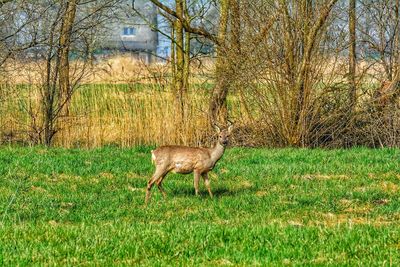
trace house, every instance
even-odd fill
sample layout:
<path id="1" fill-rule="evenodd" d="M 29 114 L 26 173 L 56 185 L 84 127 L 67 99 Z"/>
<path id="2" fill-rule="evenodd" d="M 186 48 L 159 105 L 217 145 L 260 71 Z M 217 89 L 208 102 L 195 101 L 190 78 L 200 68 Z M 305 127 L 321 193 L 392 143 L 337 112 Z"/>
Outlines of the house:
<path id="1" fill-rule="evenodd" d="M 107 33 L 101 46 L 103 49 L 112 50 L 116 50 L 126 52 L 130 52 L 145 63 L 150 63 L 155 61 L 159 58 L 165 58 L 169 56 L 170 52 L 170 41 L 166 41 L 166 37 L 165 37 L 155 29 L 161 27 L 167 27 L 160 16 L 157 11 L 157 7 L 147 0 L 128 0 L 123 2 L 123 6 L 118 14 L 118 19 L 116 20 L 107 27 Z"/>
<path id="2" fill-rule="evenodd" d="M 144 62 L 149 63 L 157 61 L 162 61 L 169 58 L 171 54 L 171 44 L 170 35 L 171 31 L 170 24 L 165 17 L 160 14 L 157 7 L 150 0 L 123 0 L 122 7 L 117 14 L 117 18 L 114 22 L 107 26 L 107 32 L 104 36 L 104 41 L 101 45 L 101 49 L 114 50 L 131 53 Z M 202 53 L 213 54 L 213 47 L 211 44 L 201 43 L 193 39 L 191 42 L 193 54 Z M 207 10 L 206 15 L 210 18 L 205 21 L 217 21 L 216 11 L 211 4 L 206 4 Z M 171 4 L 171 0 L 164 0 L 160 2 Z M 204 25 L 210 28 L 214 24 Z M 203 9 L 201 12 L 205 12 Z"/>

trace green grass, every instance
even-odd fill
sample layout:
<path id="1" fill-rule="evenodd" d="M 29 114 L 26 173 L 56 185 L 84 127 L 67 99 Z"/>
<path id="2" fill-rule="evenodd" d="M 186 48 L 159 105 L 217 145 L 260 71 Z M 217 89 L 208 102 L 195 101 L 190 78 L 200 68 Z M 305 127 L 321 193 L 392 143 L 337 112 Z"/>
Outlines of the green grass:
<path id="1" fill-rule="evenodd" d="M 169 197 L 164 200 L 155 187 L 150 207 L 144 207 L 145 185 L 153 170 L 150 161 L 149 147 L 139 147 L 130 149 L 106 148 L 91 150 L 77 150 L 3 147 L 0 151 L 0 265 L 108 265 L 112 264 L 123 265 L 244 265 L 358 265 L 395 266 L 400 264 L 400 150 L 372 150 L 360 148 L 351 150 L 253 149 L 230 148 L 210 176 L 215 199 L 210 199 L 202 184 L 201 197 L 194 196 L 192 175 L 169 175 L 164 182 Z"/>

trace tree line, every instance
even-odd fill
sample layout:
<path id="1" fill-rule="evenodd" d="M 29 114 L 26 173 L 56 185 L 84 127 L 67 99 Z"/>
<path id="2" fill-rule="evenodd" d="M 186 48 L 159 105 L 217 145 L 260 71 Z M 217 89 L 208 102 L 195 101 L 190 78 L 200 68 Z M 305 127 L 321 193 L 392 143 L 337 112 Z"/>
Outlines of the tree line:
<path id="1" fill-rule="evenodd" d="M 241 100 L 243 107 L 242 114 L 236 117 L 236 134 L 244 139 L 254 139 L 253 144 L 275 146 L 312 146 L 345 147 L 357 145 L 378 146 L 399 146 L 400 47 L 399 12 L 400 0 L 373 1 L 369 0 L 327 0 L 323 1 L 303 0 L 177 0 L 171 1 L 149 0 L 169 24 L 169 31 L 162 33 L 171 39 L 171 55 L 168 59 L 171 75 L 170 88 L 175 97 L 179 124 L 186 120 L 185 106 L 190 104 L 192 87 L 191 78 L 195 57 L 209 58 L 213 63 L 213 77 L 206 116 L 211 124 L 217 121 L 223 124 L 230 118 L 228 96 L 233 95 Z M 43 103 L 44 125 L 37 131 L 43 131 L 43 143 L 49 145 L 57 131 L 56 121 L 68 114 L 69 103 L 85 74 L 85 65 L 90 65 L 95 42 L 100 28 L 112 20 L 118 19 L 115 15 L 117 9 L 130 8 L 140 16 L 140 10 L 135 10 L 134 5 L 125 5 L 130 1 L 114 0 L 89 1 L 75 0 L 71 1 L 61 0 L 32 1 L 24 0 L 0 0 L 0 67 L 27 49 L 40 48 L 46 63 L 42 70 L 45 78 L 41 85 Z M 84 59 L 77 70 L 71 69 L 70 56 L 72 47 Z M 194 46 L 199 44 L 213 48 L 205 53 L 195 53 Z M 151 24 L 154 30 L 164 31 Z"/>
<path id="2" fill-rule="evenodd" d="M 179 55 L 190 52 L 190 41 L 183 41 L 182 35 L 188 40 L 193 36 L 200 36 L 204 41 L 212 43 L 215 48 L 215 74 L 214 85 L 211 91 L 208 114 L 211 122 L 218 120 L 224 122 L 228 119 L 227 98 L 229 93 L 238 94 L 245 104 L 247 115 L 253 122 L 253 128 L 247 123 L 242 129 L 244 134 L 250 131 L 261 140 L 257 143 L 271 144 L 278 146 L 349 146 L 360 145 L 383 146 L 397 146 L 399 141 L 399 122 L 398 118 L 400 90 L 399 85 L 399 0 L 372 1 L 364 0 L 288 1 L 272 1 L 220 0 L 212 6 L 218 10 L 218 23 L 211 27 L 201 19 L 208 15 L 201 11 L 210 9 L 198 7 L 199 2 L 204 6 L 211 2 L 176 0 L 172 6 L 157 0 L 151 0 L 171 22 L 173 28 L 176 53 L 173 59 L 176 66 L 190 65 L 189 58 Z M 175 90 L 179 96 L 179 105 L 184 105 L 187 80 L 184 68 L 177 67 Z"/>

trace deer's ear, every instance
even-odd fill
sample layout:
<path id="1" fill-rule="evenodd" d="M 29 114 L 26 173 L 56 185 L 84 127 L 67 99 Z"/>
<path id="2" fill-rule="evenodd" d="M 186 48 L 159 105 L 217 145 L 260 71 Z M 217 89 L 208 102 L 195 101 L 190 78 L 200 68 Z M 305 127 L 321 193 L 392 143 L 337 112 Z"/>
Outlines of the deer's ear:
<path id="1" fill-rule="evenodd" d="M 214 128 L 218 134 L 219 132 L 220 134 L 221 130 L 220 127 L 218 125 L 214 124 Z"/>
<path id="2" fill-rule="evenodd" d="M 233 125 L 229 125 L 228 128 L 228 133 L 230 134 L 231 133 L 233 129 Z"/>
<path id="3" fill-rule="evenodd" d="M 228 120 L 228 133 L 231 133 L 233 129 L 233 123 L 232 122 Z"/>

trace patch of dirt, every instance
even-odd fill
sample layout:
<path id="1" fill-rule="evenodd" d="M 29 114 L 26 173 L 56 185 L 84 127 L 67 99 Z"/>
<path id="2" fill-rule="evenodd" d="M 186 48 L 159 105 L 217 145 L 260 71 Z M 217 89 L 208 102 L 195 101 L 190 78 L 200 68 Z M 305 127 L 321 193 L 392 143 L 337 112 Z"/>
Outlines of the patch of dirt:
<path id="1" fill-rule="evenodd" d="M 113 179 L 114 177 L 114 175 L 110 173 L 106 172 L 102 172 L 101 174 L 100 172 L 100 177 L 102 178 Z"/>
<path id="2" fill-rule="evenodd" d="M 127 187 L 129 191 L 135 192 L 136 191 L 145 191 L 145 188 L 139 188 L 133 187 L 129 185 L 127 186 L 129 187 Z"/>
<path id="3" fill-rule="evenodd" d="M 241 188 L 245 188 L 247 189 L 253 187 L 253 183 L 251 183 L 251 182 L 247 180 L 244 180 L 240 182 L 239 185 Z"/>
<path id="4" fill-rule="evenodd" d="M 41 187 L 37 187 L 32 185 L 31 188 L 32 191 L 41 192 L 43 193 L 48 191 L 47 190 Z"/>
<path id="5" fill-rule="evenodd" d="M 63 181 L 63 180 L 66 181 L 76 181 L 78 182 L 83 181 L 82 177 L 80 176 L 64 174 L 65 173 L 60 173 L 62 174 L 56 175 L 53 176 L 53 180 L 56 181 L 60 180 Z"/>
<path id="6" fill-rule="evenodd" d="M 370 203 L 364 204 L 357 203 L 358 200 L 357 199 L 353 200 L 346 199 L 343 199 L 339 200 L 339 203 L 344 212 L 349 213 L 358 214 L 362 214 L 364 215 L 369 213 L 373 208 L 371 204 Z"/>
<path id="7" fill-rule="evenodd" d="M 300 227 L 304 226 L 305 225 L 301 222 L 297 221 L 288 221 L 288 224 L 293 226 Z"/>
<path id="8" fill-rule="evenodd" d="M 384 192 L 391 193 L 398 193 L 399 189 L 399 187 L 398 185 L 393 183 L 394 182 L 390 182 L 384 181 L 385 182 L 381 182 L 379 186 Z"/>
<path id="9" fill-rule="evenodd" d="M 346 207 L 350 206 L 353 202 L 352 200 L 346 199 L 343 199 L 339 200 L 340 205 Z"/>
<path id="10" fill-rule="evenodd" d="M 266 191 L 261 190 L 263 191 L 258 191 L 255 193 L 258 197 L 262 197 L 267 195 L 269 193 Z"/>
<path id="11" fill-rule="evenodd" d="M 385 205 L 389 203 L 391 201 L 387 199 L 379 199 L 374 201 L 373 200 L 373 204 L 378 205 Z"/>
<path id="12" fill-rule="evenodd" d="M 354 213 L 341 213 L 337 214 L 329 213 L 320 213 L 321 220 L 316 221 L 312 221 L 308 224 L 313 225 L 321 225 L 329 227 L 334 227 L 339 225 L 346 224 L 350 226 L 353 225 L 369 225 L 376 226 L 389 225 L 393 223 L 393 221 L 390 221 L 383 217 L 371 218 L 360 216 L 354 216 Z"/>
<path id="13" fill-rule="evenodd" d="M 213 262 L 217 265 L 215 266 L 233 266 L 234 264 L 230 261 L 227 259 L 220 259 Z"/>
<path id="14" fill-rule="evenodd" d="M 127 173 L 127 178 L 133 179 L 142 178 L 143 178 L 142 176 L 134 172 L 131 172 Z M 150 177 L 146 177 L 149 179 L 150 179 Z"/>
<path id="15" fill-rule="evenodd" d="M 348 213 L 357 214 L 368 214 L 373 209 L 370 204 L 366 204 L 368 205 L 363 205 L 359 206 L 351 207 L 344 209 L 344 212 Z"/>
<path id="16" fill-rule="evenodd" d="M 311 180 L 329 180 L 333 179 L 340 180 L 345 180 L 351 178 L 347 175 L 331 174 L 330 175 L 324 174 L 304 174 L 306 175 L 296 176 L 294 177 L 298 179 Z"/>

